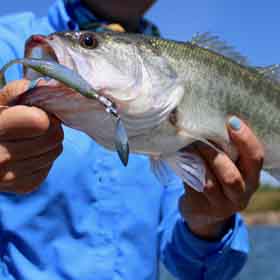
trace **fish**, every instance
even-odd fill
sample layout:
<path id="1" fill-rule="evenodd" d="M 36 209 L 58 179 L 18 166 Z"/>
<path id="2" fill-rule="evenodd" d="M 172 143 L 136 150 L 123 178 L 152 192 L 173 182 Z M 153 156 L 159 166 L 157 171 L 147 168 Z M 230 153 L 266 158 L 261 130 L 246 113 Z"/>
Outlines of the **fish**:
<path id="1" fill-rule="evenodd" d="M 170 170 L 176 174 L 187 184 L 197 191 L 202 193 L 205 185 L 206 168 L 202 159 L 193 153 L 181 150 L 199 140 L 219 152 L 224 152 L 234 161 L 238 159 L 238 152 L 231 141 L 227 129 L 227 120 L 229 116 L 234 115 L 247 122 L 264 146 L 265 152 L 263 168 L 278 179 L 280 178 L 280 66 L 276 64 L 266 67 L 253 67 L 244 56 L 218 37 L 208 32 L 194 35 L 190 41 L 181 42 L 138 34 L 107 32 L 78 31 L 57 33 L 46 36 L 40 35 L 32 36 L 27 42 L 25 48 L 25 59 L 39 59 L 56 62 L 78 73 L 96 92 L 112 101 L 115 105 L 124 127 L 119 132 L 125 129 L 131 153 L 141 154 L 149 157 L 152 171 L 164 186 L 168 186 L 168 175 Z M 88 99 L 67 86 L 52 79 L 47 86 L 38 87 L 25 96 L 24 103 L 40 107 L 55 115 L 66 125 L 84 132 L 105 148 L 115 151 L 114 134 L 114 125 L 100 104 L 94 99 Z M 27 67 L 25 71 L 25 78 L 32 79 L 41 77 L 41 74 Z"/>

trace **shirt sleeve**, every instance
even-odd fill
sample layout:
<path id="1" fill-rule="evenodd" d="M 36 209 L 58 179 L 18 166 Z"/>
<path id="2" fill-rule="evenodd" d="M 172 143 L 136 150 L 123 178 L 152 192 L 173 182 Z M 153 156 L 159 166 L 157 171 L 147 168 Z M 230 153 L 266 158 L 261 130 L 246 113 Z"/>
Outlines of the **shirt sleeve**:
<path id="1" fill-rule="evenodd" d="M 239 214 L 232 216 L 232 226 L 224 236 L 218 242 L 211 242 L 203 240 L 193 235 L 178 210 L 178 199 L 183 193 L 183 186 L 178 182 L 165 189 L 162 201 L 162 221 L 159 228 L 161 261 L 169 271 L 176 279 L 197 280 L 210 280 L 214 279 L 227 280 L 233 279 L 240 271 L 246 262 L 249 248 L 248 233 L 245 225 Z"/>

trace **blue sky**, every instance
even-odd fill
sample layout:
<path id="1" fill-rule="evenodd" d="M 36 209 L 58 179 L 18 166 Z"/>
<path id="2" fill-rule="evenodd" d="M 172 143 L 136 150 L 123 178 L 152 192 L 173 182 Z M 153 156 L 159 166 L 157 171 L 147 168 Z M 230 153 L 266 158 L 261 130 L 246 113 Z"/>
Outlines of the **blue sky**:
<path id="1" fill-rule="evenodd" d="M 197 0 L 193 1 L 183 0 L 177 0 L 173 1 L 167 0 L 159 0 L 148 14 L 148 18 L 152 19 L 160 28 L 164 37 L 183 41 L 189 40 L 194 32 L 202 32 L 209 31 L 219 36 L 235 47 L 244 55 L 248 57 L 250 62 L 254 65 L 267 65 L 276 63 L 280 63 L 280 23 L 279 18 L 280 4 L 279 0 L 260 1 L 252 0 L 236 0 L 232 1 L 224 0 Z M 20 0 L 9 0 L 4 2 L 1 6 L 0 15 L 11 13 L 27 11 L 32 11 L 39 16 L 45 15 L 49 6 L 55 0 L 30 0 L 26 1 Z M 265 181 L 268 178 L 264 176 Z"/>

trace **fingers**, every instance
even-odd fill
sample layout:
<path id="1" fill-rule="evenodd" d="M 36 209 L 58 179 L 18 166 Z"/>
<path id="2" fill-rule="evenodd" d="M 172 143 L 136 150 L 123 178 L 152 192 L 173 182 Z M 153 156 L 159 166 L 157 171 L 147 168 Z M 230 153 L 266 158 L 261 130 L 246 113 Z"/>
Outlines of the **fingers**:
<path id="1" fill-rule="evenodd" d="M 26 194 L 31 192 L 35 190 L 42 182 L 47 176 L 51 167 L 51 166 L 38 170 L 32 174 L 23 177 L 19 180 L 9 181 L 11 182 L 0 183 L 0 188 L 1 192 L 8 192 L 20 194 Z"/>
<path id="2" fill-rule="evenodd" d="M 182 196 L 181 199 L 182 200 L 179 204 L 181 212 L 185 214 L 186 215 L 205 213 L 207 213 L 209 209 L 209 202 L 203 194 L 196 191 L 192 188 L 188 186 L 185 184 L 186 195 Z"/>
<path id="3" fill-rule="evenodd" d="M 53 163 L 60 154 L 62 150 L 63 131 L 59 121 L 54 118 L 51 118 L 50 126 L 46 133 L 40 136 L 28 139 L 9 141 L 4 141 L 0 142 L 0 192 L 14 192 L 20 194 L 28 193 L 36 189 L 46 177 Z"/>
<path id="4" fill-rule="evenodd" d="M 34 107 L 29 107 L 20 105 L 12 107 L 5 106 L 10 104 L 27 90 L 32 82 L 28 81 L 30 80 L 22 79 L 24 80 L 14 81 L 10 83 L 3 88 L 0 93 L 0 104 L 1 108 L 0 113 L 0 140 L 10 140 L 31 138 L 37 136 L 44 134 L 47 130 L 50 124 L 50 120 L 48 115 L 42 110 L 38 108 Z M 46 81 L 41 80 L 36 83 L 38 85 L 42 85 L 46 83 Z"/>
<path id="5" fill-rule="evenodd" d="M 35 137 L 44 134 L 48 129 L 50 125 L 50 118 L 47 113 L 40 109 L 35 107 L 30 107 L 20 105 L 16 106 L 3 110 L 0 114 L 0 140 L 7 140 L 26 139 Z"/>
<path id="6" fill-rule="evenodd" d="M 3 88 L 1 89 L 0 94 L 0 105 L 9 105 L 15 99 L 20 95 L 26 91 L 28 89 L 30 82 L 29 80 L 24 79 L 22 80 L 12 81 L 12 82 L 8 84 Z"/>
<path id="7" fill-rule="evenodd" d="M 214 185 L 217 184 L 221 186 L 221 191 L 237 208 L 241 207 L 240 203 L 241 203 L 240 197 L 245 193 L 246 188 L 245 183 L 240 172 L 236 166 L 231 160 L 225 153 L 218 152 L 211 148 L 205 145 L 199 145 L 199 152 L 204 160 L 205 160 L 210 170 L 213 175 L 208 174 L 210 178 Z"/>
<path id="8" fill-rule="evenodd" d="M 228 224 L 231 220 L 230 217 L 235 213 L 245 209 L 247 206 L 250 198 L 258 185 L 264 154 L 264 150 L 257 138 L 246 124 L 235 117 L 229 119 L 229 131 L 230 137 L 238 152 L 239 156 L 239 161 L 237 165 L 223 152 L 219 152 L 204 144 L 195 144 L 192 152 L 200 155 L 205 162 L 207 173 L 205 186 L 203 194 L 196 192 L 190 188 L 186 187 L 186 193 L 180 201 L 180 207 L 181 211 L 192 231 L 199 236 L 206 237 L 220 236 L 224 229 L 228 228 Z"/>
<path id="9" fill-rule="evenodd" d="M 9 162 L 1 167 L 0 174 L 0 185 L 4 183 L 8 183 L 12 184 L 19 178 L 26 177 L 24 176 L 31 175 L 42 169 L 45 169 L 50 167 L 57 157 L 61 154 L 62 150 L 62 145 L 57 145 L 59 146 L 53 149 L 53 150 L 46 153 L 33 158 L 28 158 L 27 160 L 23 160 L 14 162 Z"/>
<path id="10" fill-rule="evenodd" d="M 7 105 L 11 104 L 15 100 L 21 95 L 29 89 L 32 83 L 33 82 L 26 79 L 21 79 L 23 80 L 19 80 L 13 81 L 8 84 L 3 88 L 0 91 L 0 105 Z M 43 80 L 37 80 L 39 81 L 35 84 L 41 86 L 46 84 L 47 82 Z"/>
<path id="11" fill-rule="evenodd" d="M 42 110 L 38 108 L 19 105 L 11 107 L 6 105 L 15 104 L 19 97 L 27 90 L 37 85 L 44 85 L 47 81 L 34 81 L 23 80 L 13 82 L 9 84 L 1 90 L 0 97 L 0 192 L 29 193 L 39 186 L 46 177 L 54 161 L 58 157 L 62 150 L 63 132 L 60 121 L 54 117 L 50 116 Z"/>
<path id="12" fill-rule="evenodd" d="M 202 144 L 196 145 L 196 149 L 206 163 L 208 169 L 207 177 L 208 175 L 204 193 L 212 204 L 219 202 L 225 205 L 225 199 L 229 199 L 236 211 L 243 210 L 247 205 L 251 195 L 256 189 L 258 185 L 264 154 L 263 147 L 256 137 L 245 123 L 234 117 L 232 127 L 230 119 L 229 126 L 229 130 L 230 136 L 239 153 L 239 163 L 238 168 L 225 153 L 218 152 L 206 145 Z"/>
<path id="13" fill-rule="evenodd" d="M 63 131 L 59 121 L 52 117 L 50 126 L 46 133 L 40 136 L 34 138 L 17 141 L 2 141 L 0 147 L 0 164 L 3 164 L 9 161 L 15 161 L 22 160 L 37 156 L 43 154 L 52 150 L 62 143 L 63 137 Z"/>
<path id="14" fill-rule="evenodd" d="M 211 203 L 208 196 L 212 197 L 213 192 L 210 194 L 197 192 L 191 188 L 186 186 L 186 194 L 180 198 L 179 203 L 180 211 L 185 219 L 192 233 L 201 238 L 207 240 L 213 240 L 221 238 L 224 234 L 228 228 L 227 226 L 229 217 L 230 217 L 232 212 L 227 211 L 225 203 L 226 200 L 220 201 L 220 198 L 216 199 L 216 197 Z M 216 187 L 210 190 L 215 191 Z"/>
<path id="15" fill-rule="evenodd" d="M 46 133 L 40 136 L 28 139 L 8 141 L 0 141 L 0 192 L 14 192 L 20 194 L 28 193 L 36 189 L 46 177 L 53 163 L 60 154 L 62 150 L 63 131 L 59 121 L 54 118 L 51 118 L 50 126 Z"/>
<path id="16" fill-rule="evenodd" d="M 257 188 L 259 183 L 260 173 L 262 167 L 264 156 L 264 149 L 261 143 L 246 124 L 236 117 L 231 117 L 229 120 L 229 129 L 230 137 L 232 141 L 236 147 L 239 153 L 239 167 L 242 173 L 243 177 L 249 188 L 253 191 Z"/>
<path id="17" fill-rule="evenodd" d="M 216 178 L 212 173 L 208 167 L 206 175 L 206 181 L 204 190 L 203 194 L 207 199 L 213 210 L 213 211 L 222 213 L 224 214 L 232 203 L 229 199 L 224 193 L 222 189 L 222 187 Z M 229 202 L 226 204 L 225 206 L 225 202 Z"/>

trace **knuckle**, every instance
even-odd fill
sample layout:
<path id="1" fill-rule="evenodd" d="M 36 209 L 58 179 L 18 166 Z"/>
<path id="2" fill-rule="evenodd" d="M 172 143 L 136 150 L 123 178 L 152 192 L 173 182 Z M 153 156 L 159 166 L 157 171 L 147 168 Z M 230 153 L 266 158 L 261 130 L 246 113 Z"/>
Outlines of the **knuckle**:
<path id="1" fill-rule="evenodd" d="M 223 181 L 224 185 L 231 187 L 235 187 L 234 186 L 242 184 L 242 180 L 243 181 L 241 177 L 237 172 L 231 171 L 226 171 L 223 177 Z"/>
<path id="2" fill-rule="evenodd" d="M 34 109 L 30 116 L 31 120 L 30 122 L 35 129 L 39 132 L 44 133 L 49 129 L 49 125 L 50 125 L 48 118 L 47 118 L 45 113 L 42 113 Z"/>
<path id="3" fill-rule="evenodd" d="M 4 168 L 5 164 L 6 164 L 10 161 L 11 161 L 12 158 L 10 153 L 8 151 L 4 151 L 4 150 L 3 148 L 2 150 L 0 146 L 0 169 Z"/>
<path id="4" fill-rule="evenodd" d="M 211 193 L 215 192 L 215 190 L 216 186 L 213 180 L 209 179 L 208 178 L 204 187 L 204 192 L 207 194 L 213 194 Z"/>
<path id="5" fill-rule="evenodd" d="M 246 146 L 248 142 L 251 142 L 251 136 L 252 136 L 250 132 L 249 134 L 249 132 L 247 129 L 244 131 L 243 132 L 238 139 L 241 145 L 242 145 Z"/>
<path id="6" fill-rule="evenodd" d="M 32 108 L 32 112 L 30 109 L 30 117 L 32 121 L 32 124 L 37 130 L 42 132 L 43 133 L 45 132 L 49 129 L 50 123 L 48 116 L 45 112 L 40 109 L 33 107 Z"/>
<path id="7" fill-rule="evenodd" d="M 7 171 L 3 173 L 3 174 L 0 178 L 1 182 L 7 183 L 11 182 L 15 180 L 17 176 L 15 172 L 8 170 Z"/>
<path id="8" fill-rule="evenodd" d="M 257 149 L 259 150 L 255 150 L 255 151 L 251 156 L 251 161 L 256 164 L 262 166 L 264 159 L 264 153 L 263 149 Z"/>
<path id="9" fill-rule="evenodd" d="M 31 175 L 27 177 L 23 177 L 19 178 L 17 177 L 12 180 L 12 176 L 9 181 L 5 181 L 1 180 L 0 185 L 0 191 L 3 192 L 14 193 L 22 195 L 31 193 L 38 189 L 44 180 L 47 176 L 51 166 L 48 167 L 43 169 L 35 174 L 31 174 Z"/>

